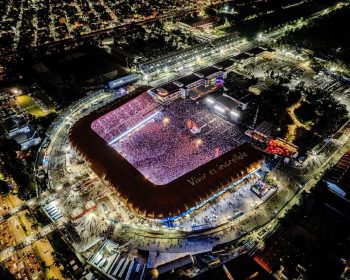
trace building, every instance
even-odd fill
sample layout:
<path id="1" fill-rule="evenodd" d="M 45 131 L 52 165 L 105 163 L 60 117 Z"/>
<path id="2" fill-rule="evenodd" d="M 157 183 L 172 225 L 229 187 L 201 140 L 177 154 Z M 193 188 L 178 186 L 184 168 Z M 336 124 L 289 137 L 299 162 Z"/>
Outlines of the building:
<path id="1" fill-rule="evenodd" d="M 151 76 L 157 75 L 166 69 L 169 71 L 179 71 L 183 70 L 184 66 L 192 63 L 196 62 L 198 57 L 205 57 L 209 55 L 214 52 L 219 53 L 222 48 L 226 48 L 236 42 L 238 38 L 238 34 L 232 34 L 217 38 L 205 43 L 197 45 L 187 49 L 176 52 L 173 54 L 163 56 L 159 58 L 139 65 L 140 72 L 148 77 L 153 77 Z"/>
<path id="2" fill-rule="evenodd" d="M 190 74 L 190 75 L 183 77 L 175 81 L 174 82 L 175 85 L 184 89 L 187 95 L 190 90 L 198 87 L 202 85 L 205 85 L 205 83 L 204 79 L 195 74 Z"/>
<path id="3" fill-rule="evenodd" d="M 247 54 L 251 56 L 257 56 L 268 50 L 267 48 L 261 47 L 255 47 L 245 52 L 247 53 Z"/>
<path id="4" fill-rule="evenodd" d="M 243 111 L 246 110 L 249 104 L 253 99 L 254 101 L 255 96 L 251 93 L 247 91 L 243 90 L 240 91 L 228 92 L 223 93 L 225 94 L 223 95 L 226 96 L 234 100 Z"/>
<path id="5" fill-rule="evenodd" d="M 331 190 L 339 196 L 350 201 L 350 151 L 348 151 L 338 162 L 326 175 L 324 179 L 328 186 L 330 190 Z"/>
<path id="6" fill-rule="evenodd" d="M 181 93 L 190 98 L 196 100 L 208 94 L 212 91 L 218 87 L 222 86 L 224 81 L 224 71 L 214 66 L 209 66 L 196 71 L 196 72 L 181 78 L 180 78 L 172 83 L 183 90 Z"/>
<path id="7" fill-rule="evenodd" d="M 11 139 L 17 142 L 20 146 L 21 150 L 25 150 L 33 146 L 38 145 L 41 141 L 41 139 L 31 125 L 29 124 L 27 119 L 18 107 L 8 106 L 4 106 L 0 108 L 1 124 L 5 135 L 7 139 Z"/>
<path id="8" fill-rule="evenodd" d="M 218 84 L 222 85 L 223 84 L 224 76 L 224 72 L 218 68 L 214 66 L 209 66 L 204 68 L 203 68 L 195 72 L 194 74 L 203 79 L 204 79 L 204 85 L 207 87 L 211 85 L 214 86 Z"/>
<path id="9" fill-rule="evenodd" d="M 190 17 L 192 18 L 187 18 L 177 23 L 179 27 L 192 32 L 193 31 L 194 31 L 197 29 L 207 29 L 213 27 L 214 23 L 218 20 L 216 18 L 212 18 L 196 17 Z"/>
<path id="10" fill-rule="evenodd" d="M 332 169 L 327 172 L 323 179 L 326 184 L 324 193 L 325 205 L 334 211 L 346 217 L 350 217 L 350 151 L 348 151 L 337 163 Z"/>
<path id="11" fill-rule="evenodd" d="M 28 124 L 26 125 L 21 127 L 11 131 L 11 132 L 7 134 L 7 138 L 12 139 L 18 143 L 21 147 L 21 150 L 25 150 L 33 146 L 40 144 L 41 140 L 36 131 Z"/>
<path id="12" fill-rule="evenodd" d="M 262 92 L 267 91 L 270 87 L 269 85 L 263 82 L 260 82 L 254 85 L 251 85 L 248 89 L 250 92 L 256 95 L 260 95 Z"/>
<path id="13" fill-rule="evenodd" d="M 253 57 L 253 55 L 246 52 L 242 52 L 234 56 L 234 59 L 237 60 L 245 60 Z"/>
<path id="14" fill-rule="evenodd" d="M 266 121 L 261 122 L 256 128 L 247 130 L 245 133 L 245 134 L 253 139 L 253 140 L 258 141 L 264 143 L 268 143 L 272 138 L 276 130 L 276 128 L 270 123 Z"/>
<path id="15" fill-rule="evenodd" d="M 171 82 L 160 87 L 149 91 L 159 102 L 163 104 L 169 102 L 173 101 L 181 97 L 185 97 L 186 93 L 184 89 L 180 87 L 176 84 Z"/>
<path id="16" fill-rule="evenodd" d="M 224 78 L 228 77 L 227 76 L 227 73 L 230 72 L 231 69 L 235 62 L 235 60 L 233 59 L 225 59 L 215 64 L 214 66 L 219 69 L 223 71 L 224 73 Z"/>
<path id="17" fill-rule="evenodd" d="M 185 255 L 185 256 L 177 258 L 177 259 L 169 261 L 169 262 L 162 264 L 156 267 L 158 274 L 161 275 L 169 272 L 179 268 L 191 265 L 194 263 L 194 260 L 192 256 L 190 255 Z"/>
<path id="18" fill-rule="evenodd" d="M 239 105 L 234 99 L 229 96 L 225 95 L 221 95 L 214 98 L 215 97 L 207 97 L 205 100 L 206 105 L 212 110 L 216 113 L 230 120 L 236 122 L 240 122 L 242 115 L 242 111 L 239 107 Z"/>
<path id="19" fill-rule="evenodd" d="M 134 83 L 138 81 L 139 80 L 139 76 L 135 74 L 128 74 L 130 75 L 125 75 L 118 78 L 109 82 L 108 83 L 109 88 L 112 89 L 116 89 L 127 86 L 128 85 L 132 83 Z"/>
<path id="20" fill-rule="evenodd" d="M 241 144 L 221 155 L 164 184 L 158 184 L 150 180 L 141 173 L 121 154 L 112 147 L 112 143 L 101 137 L 92 126 L 94 122 L 101 123 L 101 118 L 108 120 L 107 115 L 115 113 L 116 108 L 129 108 L 129 120 L 137 121 L 134 126 L 141 124 L 153 114 L 154 110 L 159 111 L 152 100 L 145 95 L 142 95 L 142 104 L 147 101 L 150 108 L 143 108 L 148 112 L 141 119 L 135 120 L 140 117 L 139 108 L 134 108 L 134 104 L 142 106 L 140 102 L 134 102 L 138 96 L 129 96 L 122 100 L 118 100 L 113 104 L 108 104 L 103 108 L 93 112 L 74 123 L 69 133 L 69 140 L 72 146 L 82 158 L 86 160 L 96 175 L 109 185 L 113 187 L 120 198 L 128 207 L 139 215 L 149 218 L 168 221 L 188 214 L 213 199 L 225 191 L 234 187 L 261 167 L 264 158 L 264 154 L 247 143 Z M 107 136 L 111 127 L 123 134 L 127 128 L 123 123 L 118 124 L 110 123 L 100 127 Z M 192 85 L 202 80 L 194 74 L 193 80 L 183 81 L 183 85 Z M 117 136 L 113 134 L 113 140 Z"/>
<path id="21" fill-rule="evenodd" d="M 74 85 L 75 87 L 94 88 L 99 88 L 109 84 L 109 82 L 117 80 L 127 75 L 126 70 L 120 66 L 119 60 L 113 55 L 103 49 L 93 48 L 82 51 L 70 53 L 63 56 L 59 59 L 55 57 L 51 57 L 42 62 L 37 63 L 33 67 L 35 72 L 44 82 L 54 86 L 61 87 L 65 85 Z"/>
<path id="22" fill-rule="evenodd" d="M 17 135 L 13 138 L 21 147 L 21 150 L 26 150 L 32 147 L 40 144 L 41 140 L 41 139 L 37 134 L 35 131 L 33 132 L 25 133 Z"/>

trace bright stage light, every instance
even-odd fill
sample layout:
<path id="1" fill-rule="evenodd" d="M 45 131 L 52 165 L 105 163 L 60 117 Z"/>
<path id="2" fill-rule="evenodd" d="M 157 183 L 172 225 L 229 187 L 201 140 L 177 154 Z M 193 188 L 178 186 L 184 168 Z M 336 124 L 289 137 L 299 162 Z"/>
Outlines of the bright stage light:
<path id="1" fill-rule="evenodd" d="M 214 103 L 214 100 L 213 99 L 208 97 L 207 99 L 206 97 L 206 102 L 212 104 Z"/>
<path id="2" fill-rule="evenodd" d="M 144 124 L 156 116 L 159 112 L 160 111 L 158 111 L 153 114 L 140 122 L 133 127 L 129 129 L 112 140 L 107 143 L 110 145 L 111 145 L 118 141 L 124 137 L 128 135 L 129 137 L 130 135 L 130 133 Z"/>
<path id="3" fill-rule="evenodd" d="M 168 117 L 164 117 L 162 121 L 164 125 L 166 125 L 170 123 L 170 119 Z"/>
<path id="4" fill-rule="evenodd" d="M 230 115 L 231 114 L 236 117 L 239 117 L 239 114 L 238 113 L 234 111 L 230 111 Z"/>
<path id="5" fill-rule="evenodd" d="M 225 109 L 217 105 L 215 105 L 214 108 L 218 111 L 222 113 L 226 112 L 225 111 Z"/>
<path id="6" fill-rule="evenodd" d="M 198 147 L 203 144 L 203 140 L 200 138 L 199 138 L 195 140 L 196 146 Z"/>

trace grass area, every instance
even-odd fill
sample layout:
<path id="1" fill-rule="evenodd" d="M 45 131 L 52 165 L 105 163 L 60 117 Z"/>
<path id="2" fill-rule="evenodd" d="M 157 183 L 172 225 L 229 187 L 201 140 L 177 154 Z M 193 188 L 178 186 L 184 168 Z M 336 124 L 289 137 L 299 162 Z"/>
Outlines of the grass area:
<path id="1" fill-rule="evenodd" d="M 51 107 L 46 110 L 38 105 L 32 97 L 28 95 L 19 95 L 21 96 L 17 96 L 15 100 L 15 104 L 27 111 L 28 111 L 28 113 L 38 118 L 47 116 L 49 114 L 55 111 L 53 107 Z"/>
<path id="2" fill-rule="evenodd" d="M 25 230 L 27 235 L 33 234 L 37 234 L 37 229 L 33 228 L 33 226 L 36 222 L 33 218 L 28 210 L 25 210 L 18 213 L 20 223 Z"/>

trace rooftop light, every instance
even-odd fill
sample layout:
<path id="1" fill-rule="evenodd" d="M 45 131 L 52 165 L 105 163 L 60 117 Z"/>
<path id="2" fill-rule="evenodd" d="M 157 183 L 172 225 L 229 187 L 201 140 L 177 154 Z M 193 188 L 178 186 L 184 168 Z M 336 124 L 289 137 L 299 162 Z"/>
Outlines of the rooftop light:
<path id="1" fill-rule="evenodd" d="M 214 100 L 213 99 L 208 97 L 207 99 L 206 97 L 206 102 L 207 102 L 211 104 L 215 103 L 214 102 Z"/>
<path id="2" fill-rule="evenodd" d="M 220 112 L 223 113 L 225 112 L 224 108 L 221 107 L 217 105 L 215 105 L 214 108 Z"/>
<path id="3" fill-rule="evenodd" d="M 230 115 L 231 114 L 236 117 L 239 117 L 239 114 L 238 113 L 234 111 L 230 111 Z"/>

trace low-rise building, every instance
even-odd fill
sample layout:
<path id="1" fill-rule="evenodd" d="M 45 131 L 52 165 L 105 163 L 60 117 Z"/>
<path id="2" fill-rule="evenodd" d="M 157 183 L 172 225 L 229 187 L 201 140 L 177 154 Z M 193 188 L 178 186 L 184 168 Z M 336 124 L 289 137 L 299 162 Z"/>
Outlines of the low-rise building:
<path id="1" fill-rule="evenodd" d="M 172 83 L 165 84 L 158 88 L 150 90 L 150 92 L 159 102 L 163 104 L 164 103 L 170 102 L 177 99 L 181 97 L 185 97 L 186 93 L 184 89 L 180 87 L 176 84 L 171 82 Z"/>
<path id="2" fill-rule="evenodd" d="M 195 76 L 196 75 L 201 78 L 204 79 L 204 84 L 206 87 L 212 85 L 214 86 L 218 84 L 222 85 L 224 78 L 224 72 L 218 68 L 214 66 L 209 66 L 204 68 L 203 68 L 195 72 Z"/>
<path id="3" fill-rule="evenodd" d="M 205 84 L 204 79 L 195 74 L 190 74 L 190 75 L 183 77 L 175 81 L 174 80 L 174 84 L 181 88 L 185 89 L 186 93 L 190 90 Z"/>
<path id="4" fill-rule="evenodd" d="M 203 29 L 211 28 L 217 20 L 216 18 L 195 17 L 190 17 L 192 18 L 187 18 L 179 22 L 178 21 L 178 26 L 186 30 L 193 31 L 200 28 Z"/>
<path id="5" fill-rule="evenodd" d="M 256 95 L 260 95 L 263 92 L 268 90 L 269 89 L 269 85 L 265 84 L 267 83 L 260 82 L 254 85 L 251 85 L 248 89 L 250 92 Z"/>
<path id="6" fill-rule="evenodd" d="M 214 66 L 219 69 L 223 71 L 224 73 L 224 78 L 226 78 L 229 71 L 230 73 L 231 69 L 235 62 L 235 60 L 231 59 L 225 59 L 215 64 Z"/>
<path id="7" fill-rule="evenodd" d="M 37 133 L 30 125 L 26 125 L 26 126 L 21 128 L 20 130 L 21 131 L 17 133 L 12 137 L 10 138 L 12 139 L 18 143 L 21 147 L 21 150 L 25 150 L 33 146 L 40 144 L 41 140 Z"/>
<path id="8" fill-rule="evenodd" d="M 207 97 L 205 100 L 206 105 L 212 110 L 216 113 L 222 116 L 231 121 L 238 122 L 240 122 L 242 115 L 242 110 L 234 99 L 226 95 L 221 95 L 214 98 L 215 97 Z"/>
<path id="9" fill-rule="evenodd" d="M 242 110 L 246 110 L 248 106 L 249 103 L 253 100 L 255 96 L 251 93 L 245 90 L 240 91 L 228 92 L 224 93 L 224 96 L 231 97 L 229 98 L 233 99 Z"/>

